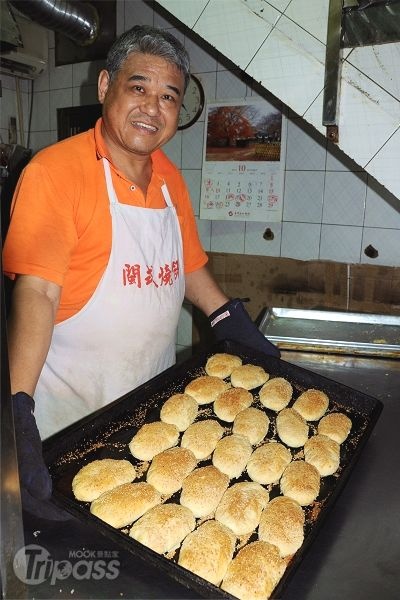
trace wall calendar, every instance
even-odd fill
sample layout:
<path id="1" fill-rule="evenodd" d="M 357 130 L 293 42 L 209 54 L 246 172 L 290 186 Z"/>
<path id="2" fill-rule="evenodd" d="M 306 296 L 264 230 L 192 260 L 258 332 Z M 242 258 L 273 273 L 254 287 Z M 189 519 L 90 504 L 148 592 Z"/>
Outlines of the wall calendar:
<path id="1" fill-rule="evenodd" d="M 249 99 L 236 101 L 211 103 L 207 105 L 203 153 L 203 163 L 201 187 L 200 219 L 256 221 L 281 221 L 282 217 L 285 150 L 284 146 L 286 122 L 281 112 L 264 100 Z"/>

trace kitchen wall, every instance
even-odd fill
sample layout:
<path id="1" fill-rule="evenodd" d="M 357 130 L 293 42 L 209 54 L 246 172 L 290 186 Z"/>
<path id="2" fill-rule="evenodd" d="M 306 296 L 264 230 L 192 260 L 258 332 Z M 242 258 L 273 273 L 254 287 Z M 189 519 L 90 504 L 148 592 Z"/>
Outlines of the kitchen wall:
<path id="1" fill-rule="evenodd" d="M 325 85 L 325 61 L 328 15 L 330 0 L 204 0 L 195 2 L 184 0 L 157 0 L 161 5 L 257 81 L 325 135 L 325 128 L 322 123 L 323 94 Z M 400 175 L 395 167 L 400 158 L 400 73 L 397 67 L 400 56 L 400 43 L 343 49 L 340 84 L 339 119 L 339 147 L 371 174 L 396 196 L 400 197 Z"/>
<path id="2" fill-rule="evenodd" d="M 373 178 L 327 141 L 323 135 L 286 107 L 281 107 L 288 120 L 286 146 L 286 162 L 283 217 L 282 223 L 206 221 L 198 219 L 198 226 L 205 249 L 212 253 L 244 255 L 277 259 L 281 257 L 302 261 L 333 261 L 347 265 L 352 264 L 386 266 L 400 266 L 400 202 L 392 194 L 375 182 Z M 209 101 L 224 99 L 239 99 L 260 93 L 274 104 L 278 101 L 254 83 L 238 69 L 232 68 L 222 56 L 206 50 L 206 45 L 182 26 L 178 29 L 171 21 L 153 10 L 152 5 L 141 0 L 117 0 L 117 27 L 119 33 L 140 22 L 171 29 L 185 44 L 191 56 L 192 70 L 202 81 Z M 49 31 L 50 66 L 34 83 L 31 123 L 30 145 L 35 151 L 55 141 L 57 136 L 56 108 L 96 103 L 96 76 L 103 63 L 81 63 L 58 67 L 54 67 L 54 35 Z M 168 154 L 181 169 L 190 189 L 195 215 L 199 215 L 200 188 L 204 121 L 203 115 L 198 122 L 187 130 L 178 133 L 165 149 Z M 3 92 L 0 107 L 1 115 L 0 132 L 6 142 L 9 115 L 16 115 L 15 83 L 12 77 L 1 76 Z M 182 313 L 178 333 L 178 348 L 183 350 L 192 344 L 192 320 L 190 307 L 186 306 Z M 30 97 L 30 82 L 22 81 L 22 89 L 25 129 L 29 119 Z M 378 252 L 377 258 L 370 258 L 363 252 L 368 246 L 373 246 Z M 274 234 L 272 240 L 265 240 L 262 235 L 268 226 Z M 189 4 L 195 0 L 185 0 Z"/>

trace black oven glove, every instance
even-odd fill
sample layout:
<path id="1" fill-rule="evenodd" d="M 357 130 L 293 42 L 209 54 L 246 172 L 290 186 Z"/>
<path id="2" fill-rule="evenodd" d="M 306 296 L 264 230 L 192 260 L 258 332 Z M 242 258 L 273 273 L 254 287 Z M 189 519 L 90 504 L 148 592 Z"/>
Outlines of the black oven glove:
<path id="1" fill-rule="evenodd" d="M 242 299 L 235 298 L 226 303 L 209 316 L 209 321 L 217 341 L 228 339 L 271 356 L 280 357 L 280 350 L 266 338 L 259 330 L 244 307 Z"/>
<path id="2" fill-rule="evenodd" d="M 52 491 L 52 483 L 50 475 L 43 459 L 42 450 L 42 444 L 34 415 L 35 404 L 33 398 L 24 392 L 19 392 L 12 396 L 15 433 L 22 505 L 23 509 L 32 514 L 50 520 L 65 520 L 72 517 L 50 502 Z"/>

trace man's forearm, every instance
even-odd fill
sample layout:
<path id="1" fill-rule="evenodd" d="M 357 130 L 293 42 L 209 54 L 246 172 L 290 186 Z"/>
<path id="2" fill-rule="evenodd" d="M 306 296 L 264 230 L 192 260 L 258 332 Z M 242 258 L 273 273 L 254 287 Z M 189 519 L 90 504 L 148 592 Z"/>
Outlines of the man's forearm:
<path id="1" fill-rule="evenodd" d="M 32 285 L 32 278 L 22 276 L 17 280 L 13 294 L 12 308 L 8 322 L 8 340 L 11 387 L 12 393 L 23 391 L 33 397 L 34 392 L 49 349 L 54 325 L 55 312 L 57 308 L 59 299 L 58 287 L 50 284 L 50 294 L 46 284 L 42 285 L 40 279 L 35 277 Z"/>
<path id="2" fill-rule="evenodd" d="M 206 267 L 203 267 L 195 271 L 186 275 L 186 286 L 185 297 L 208 316 L 229 300 L 225 293 L 223 292 Z"/>

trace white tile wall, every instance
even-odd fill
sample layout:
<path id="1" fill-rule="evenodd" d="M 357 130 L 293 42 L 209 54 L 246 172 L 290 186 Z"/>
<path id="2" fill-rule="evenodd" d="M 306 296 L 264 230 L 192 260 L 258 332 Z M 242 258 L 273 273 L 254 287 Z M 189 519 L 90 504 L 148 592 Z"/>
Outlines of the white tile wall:
<path id="1" fill-rule="evenodd" d="M 49 53 L 49 79 L 50 89 L 56 89 L 67 88 L 72 86 L 72 64 L 57 66 L 55 66 L 55 50 L 50 48 Z"/>
<path id="2" fill-rule="evenodd" d="M 186 37 L 184 43 L 190 57 L 190 61 L 191 71 L 194 73 L 198 73 L 215 72 L 217 69 L 217 59 L 205 49 L 201 47 L 195 42 L 191 38 Z"/>
<path id="3" fill-rule="evenodd" d="M 203 151 L 204 122 L 199 121 L 187 130 L 185 130 L 182 139 L 182 169 L 195 169 L 200 167 L 202 163 Z"/>
<path id="4" fill-rule="evenodd" d="M 72 87 L 73 102 L 73 106 L 87 105 L 96 104 L 98 101 L 98 90 L 97 85 L 82 85 L 79 87 Z"/>
<path id="5" fill-rule="evenodd" d="M 246 0 L 245 4 L 248 9 L 266 22 L 269 31 L 275 25 L 281 16 L 281 12 L 274 7 L 272 2 L 266 2 L 266 0 Z"/>
<path id="6" fill-rule="evenodd" d="M 326 172 L 325 181 L 324 201 L 322 219 L 323 223 L 336 224 L 345 224 L 362 226 L 364 221 L 364 216 L 366 196 L 366 173 L 338 172 Z"/>
<path id="7" fill-rule="evenodd" d="M 153 25 L 154 15 L 152 8 L 149 4 L 145 3 L 140 0 L 129 0 L 121 3 L 125 5 L 124 18 L 124 30 L 119 33 L 123 33 L 125 30 L 129 29 L 135 25 Z M 118 11 L 119 7 L 117 7 L 117 14 L 124 12 L 121 10 Z"/>
<path id="8" fill-rule="evenodd" d="M 302 260 L 312 260 L 319 258 L 319 252 L 321 228 L 321 224 L 282 222 L 282 229 L 281 256 Z"/>
<path id="9" fill-rule="evenodd" d="M 358 165 L 349 157 L 336 145 L 328 141 L 327 144 L 327 150 L 326 170 L 329 171 L 363 171 L 362 167 Z"/>
<path id="10" fill-rule="evenodd" d="M 394 196 L 383 187 L 372 181 L 367 188 L 365 217 L 364 226 L 369 227 L 400 229 L 400 200 Z"/>
<path id="11" fill-rule="evenodd" d="M 182 170 L 182 174 L 185 180 L 188 187 L 192 203 L 193 210 L 195 215 L 199 216 L 200 199 L 201 183 L 201 169 L 194 170 L 186 169 Z"/>
<path id="12" fill-rule="evenodd" d="M 321 238 L 319 259 L 324 260 L 330 260 L 338 262 L 353 263 L 360 263 L 361 245 L 363 227 L 357 227 L 337 225 L 327 225 L 323 224 L 321 231 Z"/>
<path id="13" fill-rule="evenodd" d="M 329 0 L 292 0 L 285 12 L 286 16 L 292 19 L 309 33 L 326 45 L 327 28 L 329 7 Z"/>
<path id="14" fill-rule="evenodd" d="M 400 120 L 400 102 L 384 90 L 378 85 L 345 60 L 342 69 L 342 78 L 340 104 L 340 146 L 346 154 L 352 157 L 357 157 L 357 163 L 364 167 L 372 158 L 399 126 Z"/>
<path id="15" fill-rule="evenodd" d="M 326 135 L 326 128 L 323 124 L 323 89 L 315 99 L 314 99 L 301 116 L 303 117 L 306 122 L 310 124 L 321 134 L 325 137 Z"/>
<path id="16" fill-rule="evenodd" d="M 361 263 L 365 263 L 392 266 L 399 266 L 400 229 L 372 228 L 365 227 L 363 231 L 362 246 Z M 378 256 L 375 258 L 370 258 L 364 254 L 365 249 L 371 244 L 378 252 Z"/>
<path id="17" fill-rule="evenodd" d="M 289 4 L 290 4 L 291 0 L 266 0 L 266 3 L 269 4 L 278 10 L 284 13 L 286 9 Z"/>
<path id="18" fill-rule="evenodd" d="M 62 108 L 69 107 L 73 105 L 73 96 L 72 92 L 73 90 L 70 86 L 70 88 L 61 89 L 57 89 L 53 90 L 50 94 L 50 129 L 57 130 L 57 109 Z"/>
<path id="19" fill-rule="evenodd" d="M 310 127 L 302 119 L 295 119 L 288 122 L 287 144 L 286 163 L 286 169 L 291 170 L 302 170 L 315 171 L 319 170 L 324 171 L 326 163 L 326 139 L 316 133 L 312 132 Z"/>
<path id="20" fill-rule="evenodd" d="M 204 38 L 282 101 L 298 115 L 302 116 L 325 136 L 325 128 L 322 123 L 322 108 L 324 79 L 326 24 L 329 0 L 209 0 L 195 28 Z M 339 145 L 357 164 L 367 168 L 382 183 L 396 195 L 400 195 L 400 172 L 394 175 L 379 162 L 368 164 L 395 131 L 400 122 L 400 73 L 397 67 L 400 53 L 400 43 L 345 50 L 342 53 L 343 63 L 339 119 Z M 163 5 L 168 9 L 181 11 L 193 2 L 186 0 L 163 0 Z M 255 50 L 260 40 L 259 24 L 264 21 L 266 38 L 259 50 Z M 274 9 L 279 18 L 268 16 L 268 11 Z M 246 68 L 245 64 L 252 53 L 254 58 Z M 185 23 L 192 27 L 188 19 Z"/>
<path id="21" fill-rule="evenodd" d="M 316 223 L 321 223 L 324 192 L 325 174 L 323 171 L 287 171 L 285 178 L 284 207 L 283 212 L 283 219 L 287 221 Z"/>
<path id="22" fill-rule="evenodd" d="M 196 216 L 196 221 L 200 240 L 205 251 L 207 252 L 211 251 L 211 233 L 212 221 L 208 220 L 200 219 Z"/>
<path id="23" fill-rule="evenodd" d="M 375 176 L 379 181 L 384 180 L 385 184 L 396 197 L 400 199 L 400 179 L 399 175 L 400 155 L 400 127 L 395 132 L 371 160 L 368 164 L 368 172 Z"/>
<path id="24" fill-rule="evenodd" d="M 166 8 L 180 20 L 192 28 L 193 26 L 199 18 L 202 12 L 209 1 L 210 0 L 196 0 L 195 2 L 191 1 L 182 2 L 181 0 L 159 0 L 158 3 Z"/>
<path id="25" fill-rule="evenodd" d="M 248 9 L 245 3 L 240 0 L 209 0 L 207 6 L 194 27 L 194 31 L 205 39 L 225 56 L 229 57 L 235 65 L 244 70 L 264 41 L 272 27 Z M 224 30 L 230 33 L 224 35 L 221 29 L 221 23 L 224 23 Z M 266 9 L 273 14 L 274 10 L 266 5 Z"/>
<path id="26" fill-rule="evenodd" d="M 259 82 L 273 94 L 298 113 L 303 114 L 324 87 L 324 69 L 325 47 L 322 43 L 291 20 L 283 15 L 247 67 L 246 71 L 254 80 Z"/>
<path id="27" fill-rule="evenodd" d="M 213 72 L 199 73 L 195 73 L 201 82 L 204 90 L 205 96 L 209 102 L 216 100 L 216 83 L 217 79 L 218 71 Z M 205 111 L 204 109 L 199 118 L 200 121 L 204 121 L 205 117 Z"/>
<path id="28" fill-rule="evenodd" d="M 32 131 L 46 131 L 50 130 L 50 91 L 44 91 L 42 92 L 37 92 L 35 95 L 35 101 L 33 104 L 32 110 L 31 127 Z"/>
<path id="29" fill-rule="evenodd" d="M 240 253 L 244 253 L 245 222 L 227 221 L 213 221 L 211 231 L 211 251 L 216 252 Z"/>
<path id="30" fill-rule="evenodd" d="M 272 256 L 280 256 L 281 244 L 281 237 L 282 223 L 272 222 L 274 223 L 267 223 L 247 222 L 245 229 L 245 254 L 251 255 Z M 267 229 L 270 229 L 273 235 L 273 239 L 265 239 L 263 236 Z"/>
<path id="31" fill-rule="evenodd" d="M 217 71 L 217 77 L 216 98 L 220 100 L 229 99 L 241 99 L 245 98 L 247 89 L 246 83 L 236 74 L 226 70 Z"/>
<path id="32" fill-rule="evenodd" d="M 176 134 L 164 147 L 165 152 L 167 155 L 178 168 L 180 168 L 182 164 L 182 135 L 179 130 Z"/>
<path id="33" fill-rule="evenodd" d="M 354 48 L 347 61 L 354 66 L 400 101 L 400 75 L 398 67 L 400 60 L 400 43 L 391 43 L 377 46 L 367 46 Z"/>

